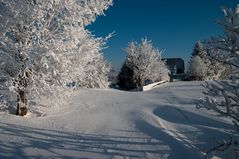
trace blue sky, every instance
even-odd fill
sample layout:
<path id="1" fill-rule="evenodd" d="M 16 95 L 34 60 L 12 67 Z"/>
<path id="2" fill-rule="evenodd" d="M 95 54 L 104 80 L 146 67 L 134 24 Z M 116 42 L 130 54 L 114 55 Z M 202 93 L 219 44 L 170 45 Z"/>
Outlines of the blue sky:
<path id="1" fill-rule="evenodd" d="M 164 57 L 181 57 L 187 62 L 190 57 L 194 45 L 197 40 L 205 40 L 212 36 L 222 35 L 223 33 L 220 26 L 215 23 L 216 20 L 224 18 L 220 8 L 224 6 L 234 9 L 239 0 L 114 0 L 114 5 L 108 9 L 105 13 L 106 16 L 99 16 L 96 22 L 87 27 L 95 36 L 105 36 L 114 31 L 115 31 L 115 36 L 110 39 L 107 44 L 108 48 L 104 50 L 104 57 L 118 70 L 121 66 L 124 60 L 125 56 L 123 49 L 127 46 L 128 42 L 133 40 L 138 41 L 142 38 L 146 37 L 152 40 L 155 47 L 165 50 L 162 56 Z"/>

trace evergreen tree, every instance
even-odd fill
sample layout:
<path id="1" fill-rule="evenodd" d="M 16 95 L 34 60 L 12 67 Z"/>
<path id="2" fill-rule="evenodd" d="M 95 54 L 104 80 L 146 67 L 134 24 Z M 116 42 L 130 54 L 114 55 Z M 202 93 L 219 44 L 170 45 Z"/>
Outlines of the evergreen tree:
<path id="1" fill-rule="evenodd" d="M 129 66 L 128 68 L 128 64 L 124 63 L 117 78 L 118 83 L 117 81 L 117 83 L 120 88 L 128 89 L 132 89 L 136 88 L 136 82 L 135 82 L 133 77 L 134 73 L 132 69 Z"/>

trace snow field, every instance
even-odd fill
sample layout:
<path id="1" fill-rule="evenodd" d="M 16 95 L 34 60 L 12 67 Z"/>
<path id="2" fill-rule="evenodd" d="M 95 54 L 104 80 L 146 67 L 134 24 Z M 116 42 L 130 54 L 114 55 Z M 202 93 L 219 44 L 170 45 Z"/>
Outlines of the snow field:
<path id="1" fill-rule="evenodd" d="M 83 89 L 77 90 L 72 97 L 68 99 L 67 104 L 53 111 L 51 107 L 44 109 L 45 116 L 39 117 L 32 115 L 25 117 L 20 117 L 4 113 L 0 114 L 0 158 L 91 158 L 100 159 L 106 158 L 121 159 L 125 158 L 176 159 L 187 158 L 196 159 L 202 158 L 203 152 L 212 146 L 217 143 L 218 139 L 227 138 L 227 133 L 233 132 L 233 125 L 228 121 L 222 119 L 204 110 L 197 110 L 194 103 L 201 97 L 203 97 L 202 92 L 201 82 L 176 82 L 165 84 L 151 90 L 144 92 L 131 92 L 107 89 Z"/>

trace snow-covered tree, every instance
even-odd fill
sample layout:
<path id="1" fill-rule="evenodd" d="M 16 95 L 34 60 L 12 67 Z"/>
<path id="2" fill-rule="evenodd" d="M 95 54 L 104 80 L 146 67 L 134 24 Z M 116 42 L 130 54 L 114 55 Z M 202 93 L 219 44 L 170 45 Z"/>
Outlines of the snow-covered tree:
<path id="1" fill-rule="evenodd" d="M 206 95 L 206 99 L 202 100 L 197 106 L 199 108 L 205 108 L 209 110 L 212 110 L 222 116 L 231 119 L 237 128 L 237 133 L 239 130 L 239 81 L 238 74 L 234 72 L 231 72 L 232 80 L 224 81 L 219 81 L 216 83 L 206 83 L 205 87 L 209 90 L 203 93 Z M 210 57 L 219 62 L 223 64 L 229 65 L 234 70 L 239 71 L 239 6 L 238 4 L 235 10 L 223 8 L 224 16 L 224 20 L 219 23 L 224 27 L 225 36 L 218 38 L 212 38 L 209 42 L 210 46 L 210 50 L 208 53 Z M 223 143 L 207 152 L 207 154 L 213 151 L 223 151 L 227 149 L 229 153 L 227 155 L 231 158 L 237 158 L 238 154 L 239 146 L 238 136 L 232 135 L 230 141 L 224 141 Z"/>
<path id="2" fill-rule="evenodd" d="M 206 65 L 200 56 L 196 55 L 197 56 L 193 56 L 190 60 L 189 65 L 190 65 L 189 72 L 190 79 L 197 80 L 205 80 L 207 71 L 207 69 Z"/>
<path id="3" fill-rule="evenodd" d="M 192 54 L 192 56 L 198 56 L 202 58 L 204 58 L 206 56 L 206 52 L 204 47 L 202 43 L 199 41 L 197 41 L 194 47 Z"/>
<path id="4" fill-rule="evenodd" d="M 85 26 L 95 21 L 97 15 L 101 15 L 113 2 L 110 0 L 83 0 L 81 1 L 67 0 L 0 0 L 0 67 L 3 72 L 2 74 L 6 77 L 9 89 L 16 94 L 18 102 L 17 109 L 17 114 L 24 115 L 26 114 L 28 99 L 35 101 L 43 96 L 47 96 L 51 99 L 61 99 L 52 97 L 58 95 L 60 90 L 68 83 L 73 81 L 84 87 L 102 87 L 107 85 L 107 79 L 108 75 L 106 75 L 109 70 L 109 66 L 104 60 L 101 53 L 104 43 L 104 39 L 100 38 L 95 38 L 89 31 L 85 29 Z"/>
<path id="5" fill-rule="evenodd" d="M 218 21 L 218 22 L 222 27 L 223 25 L 225 35 L 222 37 L 214 37 L 212 38 L 208 41 L 209 49 L 208 55 L 212 58 L 222 63 L 231 65 L 231 66 L 239 68 L 239 36 L 239 27 L 238 29 L 239 21 L 239 5 L 238 5 L 235 10 L 224 8 L 223 7 L 224 16 L 224 20 Z"/>
<path id="6" fill-rule="evenodd" d="M 190 60 L 189 63 L 188 73 L 191 80 L 214 80 L 225 79 L 227 78 L 229 73 L 229 69 L 228 65 L 223 64 L 211 58 L 207 53 L 210 50 L 199 41 L 196 42 L 198 43 L 196 43 Z"/>
<path id="7" fill-rule="evenodd" d="M 125 50 L 126 55 L 126 59 L 124 63 L 118 76 L 118 85 L 122 88 L 130 89 L 134 88 L 141 89 L 148 82 L 153 82 L 165 80 L 168 80 L 168 70 L 166 65 L 164 61 L 161 60 L 160 50 L 155 49 L 150 41 L 146 39 L 142 39 L 141 43 L 134 42 L 130 42 L 128 46 Z"/>
<path id="8" fill-rule="evenodd" d="M 209 59 L 207 58 L 205 49 L 203 45 L 200 41 L 197 41 L 194 47 L 191 58 L 189 62 L 188 73 L 190 79 L 193 80 L 205 80 L 207 76 L 207 71 L 209 64 Z"/>

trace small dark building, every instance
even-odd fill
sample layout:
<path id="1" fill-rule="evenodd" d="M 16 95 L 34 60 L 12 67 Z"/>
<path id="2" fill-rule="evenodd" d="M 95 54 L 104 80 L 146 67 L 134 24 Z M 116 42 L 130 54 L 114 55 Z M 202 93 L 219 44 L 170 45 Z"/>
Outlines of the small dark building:
<path id="1" fill-rule="evenodd" d="M 166 61 L 166 63 L 170 72 L 171 81 L 175 79 L 178 80 L 184 80 L 185 78 L 185 67 L 184 60 L 180 58 L 166 58 L 162 60 Z"/>

